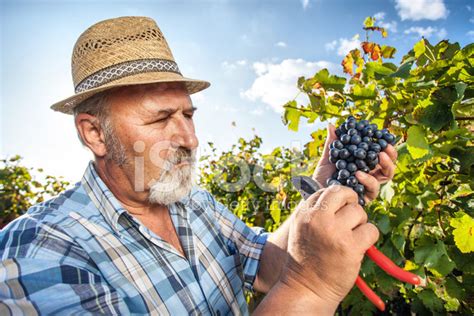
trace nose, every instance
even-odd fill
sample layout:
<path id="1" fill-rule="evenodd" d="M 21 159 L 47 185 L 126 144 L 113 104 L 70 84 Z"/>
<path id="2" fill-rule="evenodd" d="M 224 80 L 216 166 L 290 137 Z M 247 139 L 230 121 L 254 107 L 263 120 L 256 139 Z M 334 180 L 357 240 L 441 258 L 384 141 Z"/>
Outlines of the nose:
<path id="1" fill-rule="evenodd" d="M 176 131 L 172 138 L 172 143 L 174 147 L 183 147 L 192 150 L 197 148 L 199 143 L 195 133 L 194 125 L 193 122 L 186 118 L 179 119 L 180 123 L 176 127 Z"/>

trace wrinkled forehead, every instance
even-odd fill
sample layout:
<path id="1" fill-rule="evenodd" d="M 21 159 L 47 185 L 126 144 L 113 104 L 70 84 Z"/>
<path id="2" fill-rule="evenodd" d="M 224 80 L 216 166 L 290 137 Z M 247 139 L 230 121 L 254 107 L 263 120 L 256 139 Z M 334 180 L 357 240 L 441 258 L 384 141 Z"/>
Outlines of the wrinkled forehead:
<path id="1" fill-rule="evenodd" d="M 192 103 L 185 85 L 179 82 L 173 82 L 171 83 L 158 83 L 142 85 L 121 87 L 114 90 L 112 94 L 113 104 L 126 105 L 129 109 L 132 105 L 137 111 L 154 111 L 158 110 L 162 107 L 191 107 Z"/>

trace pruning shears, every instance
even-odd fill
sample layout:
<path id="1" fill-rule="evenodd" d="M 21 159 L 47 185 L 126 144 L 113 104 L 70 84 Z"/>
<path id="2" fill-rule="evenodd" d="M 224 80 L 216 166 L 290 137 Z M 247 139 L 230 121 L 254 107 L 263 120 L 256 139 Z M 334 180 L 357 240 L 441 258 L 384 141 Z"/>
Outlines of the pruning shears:
<path id="1" fill-rule="evenodd" d="M 365 253 L 372 261 L 388 274 L 401 281 L 415 285 L 425 286 L 425 280 L 417 275 L 404 270 L 399 267 L 373 245 Z M 320 189 L 320 185 L 310 177 L 304 176 L 297 176 L 290 179 L 295 187 L 300 193 L 305 200 L 315 192 Z M 384 311 L 385 309 L 385 303 L 366 283 L 359 275 L 356 280 L 355 284 L 359 289 L 379 310 Z"/>

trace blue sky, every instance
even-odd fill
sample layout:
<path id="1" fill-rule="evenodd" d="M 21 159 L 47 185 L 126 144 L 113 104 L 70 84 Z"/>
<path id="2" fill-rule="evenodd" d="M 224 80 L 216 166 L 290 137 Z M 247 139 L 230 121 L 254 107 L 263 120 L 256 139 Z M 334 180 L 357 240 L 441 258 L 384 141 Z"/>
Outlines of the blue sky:
<path id="1" fill-rule="evenodd" d="M 232 1 L 219 0 L 211 1 L 2 1 L 0 5 L 1 46 L 0 53 L 1 60 L 0 157 L 19 154 L 25 157 L 25 164 L 34 167 L 43 167 L 48 174 L 65 176 L 70 181 L 79 180 L 91 155 L 80 144 L 76 135 L 72 117 L 52 111 L 49 106 L 73 93 L 70 65 L 71 50 L 79 35 L 89 26 L 103 19 L 128 15 L 149 16 L 156 20 L 171 48 L 182 73 L 186 76 L 210 81 L 212 87 L 192 97 L 193 101 L 199 109 L 195 117 L 197 132 L 202 148 L 210 141 L 225 151 L 240 137 L 250 138 L 255 132 L 263 138 L 263 151 L 276 147 L 308 142 L 310 133 L 323 125 L 319 124 L 302 124 L 299 133 L 290 132 L 281 122 L 281 105 L 296 95 L 295 81 L 299 75 L 311 75 L 321 68 L 326 68 L 335 73 L 341 73 L 340 63 L 344 53 L 357 45 L 363 19 L 369 15 L 377 15 L 380 23 L 388 29 L 390 37 L 381 43 L 397 46 L 400 58 L 422 35 L 435 42 L 445 38 L 458 42 L 463 46 L 474 40 L 474 3 L 461 0 L 388 0 L 358 1 L 326 0 L 260 1 L 256 0 Z"/>

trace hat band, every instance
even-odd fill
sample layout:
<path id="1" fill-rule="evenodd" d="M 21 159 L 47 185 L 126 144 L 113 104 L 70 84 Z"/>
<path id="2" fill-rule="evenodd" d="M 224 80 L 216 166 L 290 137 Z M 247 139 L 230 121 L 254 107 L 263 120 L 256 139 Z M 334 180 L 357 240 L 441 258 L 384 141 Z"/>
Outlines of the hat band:
<path id="1" fill-rule="evenodd" d="M 177 65 L 174 61 L 163 59 L 144 59 L 142 60 L 137 60 L 129 61 L 104 68 L 87 77 L 78 84 L 75 88 L 75 93 L 78 93 L 101 86 L 112 81 L 128 76 L 148 72 L 172 72 L 181 75 L 181 74 Z"/>

